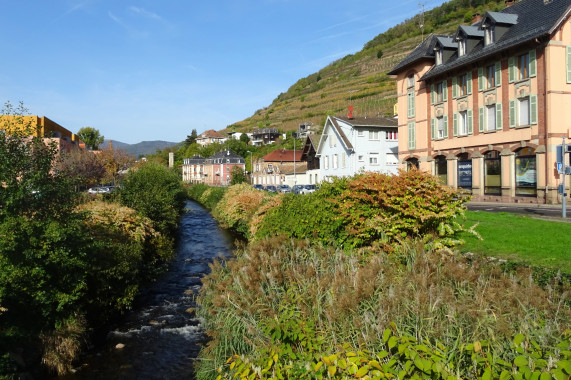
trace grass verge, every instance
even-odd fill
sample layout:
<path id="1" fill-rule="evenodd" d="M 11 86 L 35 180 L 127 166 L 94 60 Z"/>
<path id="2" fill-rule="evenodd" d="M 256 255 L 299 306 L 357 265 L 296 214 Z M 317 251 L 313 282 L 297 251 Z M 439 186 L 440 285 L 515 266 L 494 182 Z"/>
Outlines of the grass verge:
<path id="1" fill-rule="evenodd" d="M 468 233 L 461 233 L 460 237 L 464 239 L 465 243 L 460 249 L 464 252 L 470 252 L 524 263 L 529 265 L 560 269 L 565 273 L 571 274 L 571 223 L 541 220 L 525 216 L 506 213 L 492 213 L 477 211 L 467 211 L 464 226 L 469 227 L 479 223 L 475 230 L 482 236 L 483 241 Z"/>

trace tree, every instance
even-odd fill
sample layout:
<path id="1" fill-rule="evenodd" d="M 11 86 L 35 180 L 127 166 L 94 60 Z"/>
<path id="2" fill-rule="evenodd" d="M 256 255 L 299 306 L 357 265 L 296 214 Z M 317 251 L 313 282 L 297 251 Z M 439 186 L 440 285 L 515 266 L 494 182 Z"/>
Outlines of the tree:
<path id="1" fill-rule="evenodd" d="M 82 141 L 86 144 L 88 148 L 94 150 L 98 150 L 100 145 L 104 142 L 104 136 L 100 135 L 100 131 L 96 129 L 88 126 L 80 129 L 77 134 Z"/>
<path id="2" fill-rule="evenodd" d="M 247 182 L 247 179 L 244 170 L 239 166 L 234 166 L 231 171 L 231 178 L 230 185 L 245 183 Z"/>
<path id="3" fill-rule="evenodd" d="M 100 151 L 96 156 L 100 163 L 105 169 L 105 173 L 102 179 L 107 183 L 111 183 L 116 184 L 118 180 L 134 162 L 134 157 L 128 154 L 124 150 L 114 148 L 112 146 L 108 146 Z"/>
<path id="4" fill-rule="evenodd" d="M 187 137 L 184 144 L 185 146 L 189 146 L 195 143 L 197 138 L 197 133 L 196 129 L 193 129 L 191 133 L 191 135 L 187 136 Z"/>
<path id="5" fill-rule="evenodd" d="M 57 162 L 55 166 L 55 170 L 65 176 L 73 180 L 76 186 L 83 188 L 98 184 L 104 177 L 106 173 L 106 169 L 99 156 L 94 154 L 91 152 L 79 149 L 74 149 L 69 152 L 62 154 Z"/>
<path id="6" fill-rule="evenodd" d="M 244 142 L 245 144 L 249 144 L 250 140 L 249 136 L 245 133 L 242 133 L 240 136 L 240 141 Z"/>

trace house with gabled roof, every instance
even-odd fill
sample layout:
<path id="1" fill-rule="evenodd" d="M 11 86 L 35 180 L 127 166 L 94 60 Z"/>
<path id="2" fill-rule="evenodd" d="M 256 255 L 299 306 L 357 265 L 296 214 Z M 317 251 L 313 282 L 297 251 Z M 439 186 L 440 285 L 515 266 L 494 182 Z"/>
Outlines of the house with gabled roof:
<path id="1" fill-rule="evenodd" d="M 379 172 L 396 175 L 398 166 L 398 144 L 397 121 L 393 119 L 381 117 L 342 117 L 328 116 L 320 139 L 316 154 L 320 161 L 319 168 L 321 181 L 327 180 L 333 177 L 348 177 L 361 172 Z"/>
<path id="2" fill-rule="evenodd" d="M 196 142 L 202 146 L 208 145 L 214 143 L 220 143 L 220 144 L 227 140 L 227 137 L 218 132 L 214 130 L 207 130 L 199 135 L 196 139 Z"/>
<path id="3" fill-rule="evenodd" d="M 317 151 L 319 140 L 316 135 L 308 134 L 305 141 L 302 152 L 301 160 L 307 163 L 306 182 L 303 183 L 297 182 L 299 184 L 319 184 L 320 180 L 320 160 L 317 156 Z"/>
<path id="4" fill-rule="evenodd" d="M 252 177 L 253 184 L 272 185 L 288 184 L 292 185 L 293 179 L 294 176 L 298 183 L 305 183 L 304 175 L 307 170 L 307 163 L 302 161 L 301 157 L 302 153 L 300 150 L 293 150 L 279 149 L 269 153 L 263 157 L 254 160 Z M 288 180 L 287 176 L 292 176 Z"/>
<path id="5" fill-rule="evenodd" d="M 397 79 L 399 144 L 399 165 L 405 169 L 416 167 L 440 176 L 443 182 L 455 188 L 462 188 L 472 193 L 475 200 L 500 202 L 553 203 L 562 201 L 557 188 L 562 181 L 562 174 L 557 172 L 556 146 L 562 144 L 562 138 L 571 139 L 571 113 L 565 111 L 571 104 L 571 0 L 522 0 L 498 12 L 488 12 L 470 25 L 461 25 L 452 36 L 430 35 L 388 73 Z"/>

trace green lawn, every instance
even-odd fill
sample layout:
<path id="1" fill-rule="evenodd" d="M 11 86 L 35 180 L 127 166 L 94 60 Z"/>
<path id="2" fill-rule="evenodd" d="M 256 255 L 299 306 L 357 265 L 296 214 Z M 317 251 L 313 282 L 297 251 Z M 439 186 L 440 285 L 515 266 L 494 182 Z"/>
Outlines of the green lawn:
<path id="1" fill-rule="evenodd" d="M 479 240 L 474 236 L 463 232 L 461 236 L 467 243 L 459 248 L 464 252 L 472 252 L 500 258 L 508 259 L 532 265 L 553 268 L 559 268 L 566 273 L 571 273 L 571 223 L 540 220 L 520 215 L 505 213 L 491 213 L 479 211 L 466 211 L 465 228 L 479 223 L 476 230 L 484 240 Z"/>

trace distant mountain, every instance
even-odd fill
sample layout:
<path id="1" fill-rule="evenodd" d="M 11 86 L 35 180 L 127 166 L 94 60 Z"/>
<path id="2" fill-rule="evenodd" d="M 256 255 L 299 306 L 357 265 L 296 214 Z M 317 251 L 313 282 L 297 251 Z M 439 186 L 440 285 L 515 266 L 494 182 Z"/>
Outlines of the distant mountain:
<path id="1" fill-rule="evenodd" d="M 157 150 L 161 150 L 178 144 L 178 143 L 163 141 L 159 140 L 151 141 L 144 141 L 134 144 L 129 144 L 114 140 L 105 140 L 105 141 L 101 146 L 102 148 L 107 147 L 110 141 L 111 141 L 114 148 L 122 150 L 133 156 L 138 157 L 150 154 L 154 154 Z"/>

